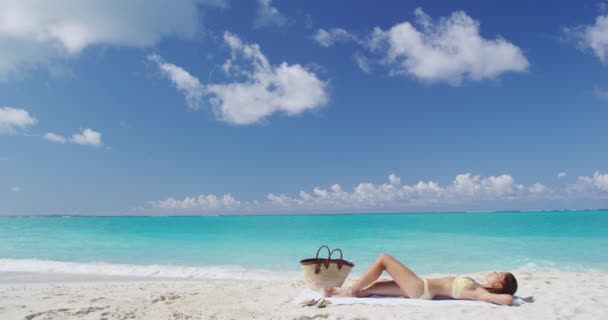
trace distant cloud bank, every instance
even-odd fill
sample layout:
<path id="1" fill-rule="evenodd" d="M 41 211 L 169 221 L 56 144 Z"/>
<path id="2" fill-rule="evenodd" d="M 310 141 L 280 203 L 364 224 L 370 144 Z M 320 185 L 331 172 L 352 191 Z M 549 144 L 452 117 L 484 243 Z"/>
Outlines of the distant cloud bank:
<path id="1" fill-rule="evenodd" d="M 264 200 L 241 201 L 229 194 L 220 196 L 209 194 L 203 194 L 196 196 L 189 196 L 182 199 L 170 198 L 151 202 L 152 208 L 166 212 L 185 213 L 218 213 L 331 212 L 399 210 L 408 210 L 408 208 L 441 209 L 452 206 L 465 207 L 472 204 L 502 202 L 506 202 L 592 198 L 608 199 L 608 173 L 603 174 L 598 171 L 591 176 L 580 176 L 574 184 L 569 184 L 562 188 L 552 189 L 540 183 L 535 183 L 528 186 L 516 183 L 513 177 L 507 174 L 485 177 L 468 173 L 457 175 L 451 184 L 444 186 L 432 181 L 420 181 L 414 184 L 402 184 L 400 177 L 390 174 L 386 182 L 379 184 L 367 182 L 358 184 L 350 191 L 345 190 L 337 183 L 327 189 L 316 187 L 310 192 L 302 191 L 296 196 L 269 193 Z"/>

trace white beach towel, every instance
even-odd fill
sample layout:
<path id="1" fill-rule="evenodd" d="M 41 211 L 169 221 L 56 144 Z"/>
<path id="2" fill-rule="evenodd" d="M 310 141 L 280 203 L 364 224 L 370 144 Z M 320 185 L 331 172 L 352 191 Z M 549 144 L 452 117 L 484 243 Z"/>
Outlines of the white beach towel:
<path id="1" fill-rule="evenodd" d="M 373 305 L 398 305 L 421 306 L 459 306 L 482 307 L 499 307 L 499 305 L 486 302 L 466 300 L 440 299 L 431 300 L 413 299 L 398 297 L 373 296 L 369 297 L 363 298 L 337 297 L 326 298 L 334 305 L 364 304 Z M 297 304 L 301 303 L 312 298 L 319 299 L 323 296 L 318 292 L 308 289 L 306 289 L 301 292 L 293 299 L 292 303 Z M 515 297 L 513 306 L 520 306 L 523 302 L 520 298 Z"/>

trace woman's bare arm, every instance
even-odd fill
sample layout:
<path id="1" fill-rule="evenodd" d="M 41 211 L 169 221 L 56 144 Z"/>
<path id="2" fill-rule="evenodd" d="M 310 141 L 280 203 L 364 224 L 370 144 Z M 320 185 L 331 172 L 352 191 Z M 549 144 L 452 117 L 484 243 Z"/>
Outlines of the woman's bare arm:
<path id="1" fill-rule="evenodd" d="M 513 296 L 508 294 L 497 294 L 491 293 L 486 290 L 482 288 L 478 287 L 470 291 L 468 294 L 464 295 L 467 298 L 473 300 L 489 302 L 502 305 L 512 305 L 514 300 Z"/>

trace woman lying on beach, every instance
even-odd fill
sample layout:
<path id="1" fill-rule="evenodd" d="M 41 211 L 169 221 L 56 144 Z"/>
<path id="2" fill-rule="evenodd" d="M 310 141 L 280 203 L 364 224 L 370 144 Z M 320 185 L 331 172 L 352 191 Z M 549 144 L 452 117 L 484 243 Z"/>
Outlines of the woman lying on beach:
<path id="1" fill-rule="evenodd" d="M 322 294 L 326 297 L 334 296 L 351 297 L 365 297 L 373 295 L 392 296 L 402 296 L 412 298 L 431 300 L 436 296 L 448 297 L 456 299 L 484 301 L 504 305 L 513 305 L 513 295 L 517 289 L 517 282 L 513 274 L 506 272 L 493 272 L 486 275 L 486 283 L 481 284 L 468 277 L 446 277 L 434 279 L 422 279 L 400 262 L 388 254 L 381 254 L 363 276 L 353 285 L 347 288 L 321 288 Z M 384 270 L 394 279 L 390 281 L 377 281 L 382 274 Z"/>

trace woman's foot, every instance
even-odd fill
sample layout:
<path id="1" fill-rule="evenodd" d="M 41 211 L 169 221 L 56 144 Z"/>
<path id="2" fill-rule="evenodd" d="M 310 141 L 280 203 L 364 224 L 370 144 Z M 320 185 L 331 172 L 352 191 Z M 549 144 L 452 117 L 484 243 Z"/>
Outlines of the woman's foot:
<path id="1" fill-rule="evenodd" d="M 320 292 L 324 298 L 328 298 L 332 296 L 334 293 L 334 288 L 329 287 L 327 288 L 321 288 Z"/>

